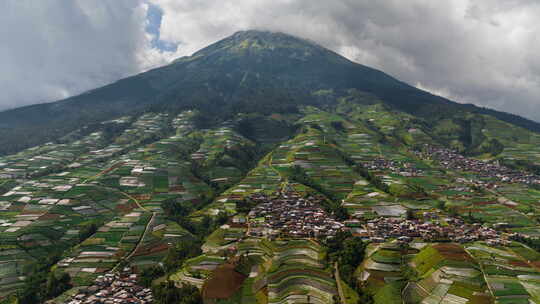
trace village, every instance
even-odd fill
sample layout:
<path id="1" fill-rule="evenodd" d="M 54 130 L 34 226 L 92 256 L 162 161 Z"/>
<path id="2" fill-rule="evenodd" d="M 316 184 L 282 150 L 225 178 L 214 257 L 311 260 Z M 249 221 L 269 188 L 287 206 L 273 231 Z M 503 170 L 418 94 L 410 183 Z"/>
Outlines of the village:
<path id="1" fill-rule="evenodd" d="M 345 226 L 331 217 L 320 206 L 323 201 L 322 197 L 314 196 L 302 197 L 294 191 L 289 190 L 284 192 L 279 192 L 276 197 L 270 197 L 263 194 L 255 194 L 250 198 L 259 204 L 250 211 L 248 215 L 249 226 L 248 235 L 253 236 L 267 236 L 271 238 L 282 236 L 297 238 L 324 237 L 333 236 Z"/>
<path id="2" fill-rule="evenodd" d="M 282 237 L 301 238 L 328 237 L 334 236 L 338 231 L 349 230 L 355 235 L 361 237 L 367 241 L 378 243 L 396 239 L 401 242 L 409 242 L 415 239 L 420 239 L 425 242 L 449 241 L 463 243 L 483 241 L 491 245 L 504 245 L 508 243 L 507 237 L 492 228 L 485 227 L 480 224 L 467 224 L 462 219 L 451 217 L 438 218 L 440 216 L 432 212 L 424 212 L 421 219 L 407 219 L 403 217 L 381 217 L 364 222 L 356 219 L 347 220 L 342 223 L 334 219 L 325 211 L 321 208 L 322 198 L 310 196 L 306 198 L 291 190 L 279 193 L 274 198 L 263 194 L 254 194 L 250 199 L 259 204 L 248 213 L 248 236 L 267 237 L 271 239 Z"/>
<path id="3" fill-rule="evenodd" d="M 413 177 L 422 175 L 423 171 L 415 167 L 412 163 L 397 161 L 380 157 L 373 159 L 373 160 L 362 162 L 364 168 L 368 170 L 381 171 L 389 171 L 393 173 L 398 174 L 405 177 Z"/>
<path id="4" fill-rule="evenodd" d="M 354 234 L 362 237 L 372 242 L 379 243 L 387 241 L 392 239 L 396 239 L 401 242 L 409 242 L 415 239 L 420 239 L 424 242 L 432 242 L 449 241 L 453 242 L 466 243 L 478 241 L 485 241 L 490 245 L 507 245 L 509 242 L 506 236 L 502 236 L 499 232 L 491 228 L 484 227 L 480 224 L 465 224 L 462 219 L 448 217 L 444 219 L 445 225 L 441 225 L 435 221 L 429 220 L 430 215 L 429 211 L 424 213 L 428 220 L 382 217 L 368 221 L 363 229 L 359 228 L 353 229 Z"/>
<path id="5" fill-rule="evenodd" d="M 133 273 L 129 267 L 125 267 L 122 272 L 108 273 L 97 277 L 93 285 L 87 288 L 82 289 L 68 301 L 65 303 L 72 304 L 144 304 L 153 303 L 153 298 L 151 289 L 142 287 L 137 284 L 137 274 Z"/>
<path id="6" fill-rule="evenodd" d="M 437 160 L 442 167 L 454 170 L 476 172 L 482 178 L 486 178 L 501 182 L 510 183 L 540 184 L 540 177 L 525 171 L 514 170 L 500 164 L 497 161 L 493 162 L 483 161 L 466 157 L 452 150 L 440 147 L 431 146 L 426 144 L 422 151 L 415 151 L 416 155 L 422 158 L 428 158 Z M 486 184 L 487 188 L 492 188 L 498 186 L 493 183 L 483 183 L 479 180 L 480 184 Z"/>

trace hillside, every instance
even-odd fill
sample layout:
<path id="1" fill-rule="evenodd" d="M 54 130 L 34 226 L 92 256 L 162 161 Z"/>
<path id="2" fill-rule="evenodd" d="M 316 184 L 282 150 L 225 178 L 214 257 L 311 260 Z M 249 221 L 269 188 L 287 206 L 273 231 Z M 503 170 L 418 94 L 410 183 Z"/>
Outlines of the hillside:
<path id="1" fill-rule="evenodd" d="M 65 101 L 15 110 L 5 124 L 16 128 L 32 110 L 44 131 L 51 120 L 58 124 L 56 140 L 0 157 L 0 304 L 121 302 L 126 297 L 144 303 L 254 303 L 378 303 L 536 303 L 540 302 L 540 134 L 501 114 L 452 103 L 419 91 L 380 72 L 355 64 L 310 42 L 281 34 L 244 31 L 169 65 Z M 393 105 L 380 87 L 395 92 L 411 91 L 428 99 L 409 99 L 409 104 Z M 449 110 L 430 118 L 425 108 L 444 107 Z M 68 128 L 67 123 L 73 113 L 87 116 Z M 98 95 L 101 99 L 94 109 L 90 106 Z M 411 106 L 429 102 L 422 109 Z M 58 113 L 55 118 L 39 114 Z"/>
<path id="2" fill-rule="evenodd" d="M 446 148 L 434 138 L 444 139 L 446 144 L 460 146 L 464 141 L 454 131 L 464 127 L 450 118 L 435 129 L 427 128 L 424 121 L 363 96 L 364 104 L 342 99 L 333 108 L 300 107 L 296 113 L 238 114 L 230 120 L 201 128 L 201 111 L 151 112 L 90 125 L 63 136 L 62 143 L 51 143 L 0 158 L 0 255 L 4 280 L 0 280 L 0 299 L 16 291 L 42 298 L 58 296 L 53 290 L 43 294 L 32 287 L 52 273 L 59 277 L 67 273 L 71 287 L 89 286 L 102 275 L 128 265 L 146 281 L 168 274 L 160 279 L 202 287 L 204 297 L 239 303 L 275 303 L 301 292 L 312 301 L 333 302 L 337 297 L 372 298 L 378 303 L 399 303 L 403 292 L 409 304 L 428 297 L 424 290 L 437 292 L 435 299 L 458 297 L 485 301 L 502 294 L 537 299 L 535 280 L 511 277 L 514 273 L 535 276 L 539 253 L 509 240 L 520 237 L 523 242 L 538 236 L 540 176 L 499 165 L 503 162 L 539 163 L 540 136 L 488 116 L 474 115 L 466 119 L 482 126 L 477 135 L 508 145 L 480 155 L 485 161 L 464 156 Z M 511 259 L 521 268 L 506 269 L 504 281 L 497 275 L 500 271 L 490 268 L 483 252 L 501 245 L 517 255 Z M 302 227 L 318 227 L 322 218 L 293 217 L 306 209 L 323 215 L 324 229 L 308 230 Z M 514 288 L 505 293 L 489 291 L 491 273 L 495 282 L 507 282 Z M 231 278 L 231 290 L 212 289 L 223 275 Z M 348 242 L 356 247 L 371 241 L 363 260 L 362 248 L 349 251 L 341 247 Z M 325 237 L 336 233 L 348 241 L 336 244 Z M 450 240 L 465 244 L 434 251 Z M 339 263 L 340 282 L 331 276 L 335 262 Z M 79 290 L 72 289 L 56 300 L 61 303 Z M 467 280 L 468 285 L 452 284 L 449 280 Z M 154 283 L 156 295 L 166 291 Z M 521 253 L 534 262 L 523 264 Z M 456 261 L 445 265 L 445 254 Z M 310 242 L 294 242 L 310 236 Z M 477 276 L 486 270 L 487 280 Z M 399 230 L 403 221 L 408 232 Z M 348 240 L 345 231 L 356 237 Z M 474 255 L 465 257 L 464 249 Z M 363 284 L 354 285 L 357 277 Z M 339 257 L 349 252 L 353 256 Z"/>
<path id="3" fill-rule="evenodd" d="M 246 31 L 237 33 L 205 48 L 188 57 L 179 58 L 170 64 L 61 101 L 18 108 L 0 113 L 0 154 L 12 153 L 39 144 L 56 140 L 81 126 L 151 109 L 197 109 L 210 112 L 219 119 L 225 119 L 239 111 L 264 113 L 289 111 L 299 105 L 333 105 L 342 98 L 351 98 L 351 91 L 371 96 L 394 108 L 425 119 L 428 125 L 435 127 L 440 119 L 448 119 L 468 113 L 486 114 L 533 131 L 540 131 L 540 124 L 509 114 L 456 103 L 420 90 L 401 82 L 382 72 L 350 61 L 312 42 L 284 34 L 258 31 Z"/>

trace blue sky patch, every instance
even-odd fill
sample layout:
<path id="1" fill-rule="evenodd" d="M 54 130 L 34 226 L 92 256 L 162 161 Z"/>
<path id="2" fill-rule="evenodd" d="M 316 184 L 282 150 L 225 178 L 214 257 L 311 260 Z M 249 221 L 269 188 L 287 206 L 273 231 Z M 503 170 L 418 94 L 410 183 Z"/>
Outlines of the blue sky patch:
<path id="1" fill-rule="evenodd" d="M 179 43 L 175 43 L 168 41 L 160 39 L 160 29 L 163 13 L 162 9 L 158 6 L 148 2 L 149 8 L 148 6 L 147 16 L 148 24 L 145 29 L 147 33 L 151 34 L 153 37 L 151 44 L 152 48 L 155 48 L 161 51 L 168 52 L 176 52 Z"/>

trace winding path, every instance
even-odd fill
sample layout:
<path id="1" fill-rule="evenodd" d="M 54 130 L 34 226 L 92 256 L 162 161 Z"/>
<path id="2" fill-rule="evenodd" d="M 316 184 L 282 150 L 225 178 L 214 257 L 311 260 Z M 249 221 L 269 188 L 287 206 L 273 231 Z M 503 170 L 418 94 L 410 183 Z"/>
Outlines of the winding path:
<path id="1" fill-rule="evenodd" d="M 97 174 L 84 180 L 82 183 L 82 184 L 86 184 L 88 181 L 93 180 L 104 174 L 105 174 L 115 169 L 124 164 L 124 162 L 118 162 L 108 168 L 103 170 Z"/>
<path id="2" fill-rule="evenodd" d="M 281 174 L 281 172 L 274 167 L 272 163 L 273 163 L 273 152 L 274 154 L 273 150 L 270 154 L 270 156 L 267 164 L 270 169 L 277 173 L 280 178 L 281 184 L 281 191 L 284 191 L 284 189 L 288 184 L 288 179 Z"/>
<path id="3" fill-rule="evenodd" d="M 336 261 L 334 265 L 335 271 L 335 278 L 339 296 L 340 296 L 341 302 L 341 303 L 345 304 L 346 302 L 346 298 L 343 292 L 342 285 L 341 287 L 341 282 L 338 264 Z"/>
<path id="4" fill-rule="evenodd" d="M 121 258 L 115 266 L 111 271 L 114 272 L 123 260 L 124 261 L 129 261 L 130 258 L 135 254 L 142 244 L 155 218 L 156 214 L 157 213 L 153 211 L 152 216 L 146 225 L 145 229 L 143 233 L 139 239 L 137 244 L 127 256 Z"/>
<path id="5" fill-rule="evenodd" d="M 143 243 L 144 240 L 148 232 L 154 221 L 155 217 L 157 214 L 157 212 L 152 212 L 144 207 L 139 203 L 139 201 L 130 195 L 124 192 L 121 192 L 122 194 L 135 202 L 139 208 L 143 210 L 148 213 L 150 212 L 153 214 L 152 215 L 150 219 L 147 223 L 145 227 L 145 229 L 138 241 L 137 244 L 127 256 L 121 258 L 116 265 L 111 271 L 115 271 L 122 261 L 129 261 L 131 258 L 137 251 Z"/>

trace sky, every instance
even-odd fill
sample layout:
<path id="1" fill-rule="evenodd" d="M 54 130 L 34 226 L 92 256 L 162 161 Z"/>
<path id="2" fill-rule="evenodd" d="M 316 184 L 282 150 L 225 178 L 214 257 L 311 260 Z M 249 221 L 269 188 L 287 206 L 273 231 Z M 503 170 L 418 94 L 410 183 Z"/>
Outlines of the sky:
<path id="1" fill-rule="evenodd" d="M 237 31 L 251 29 L 279 31 L 310 39 L 356 62 L 376 68 L 417 87 L 462 103 L 471 103 L 517 114 L 540 122 L 540 19 L 540 0 L 460 0 L 444 1 L 422 0 L 333 0 L 98 0 L 1 0 L 0 8 L 0 110 L 62 99 L 168 63 L 175 58 L 187 55 Z"/>

